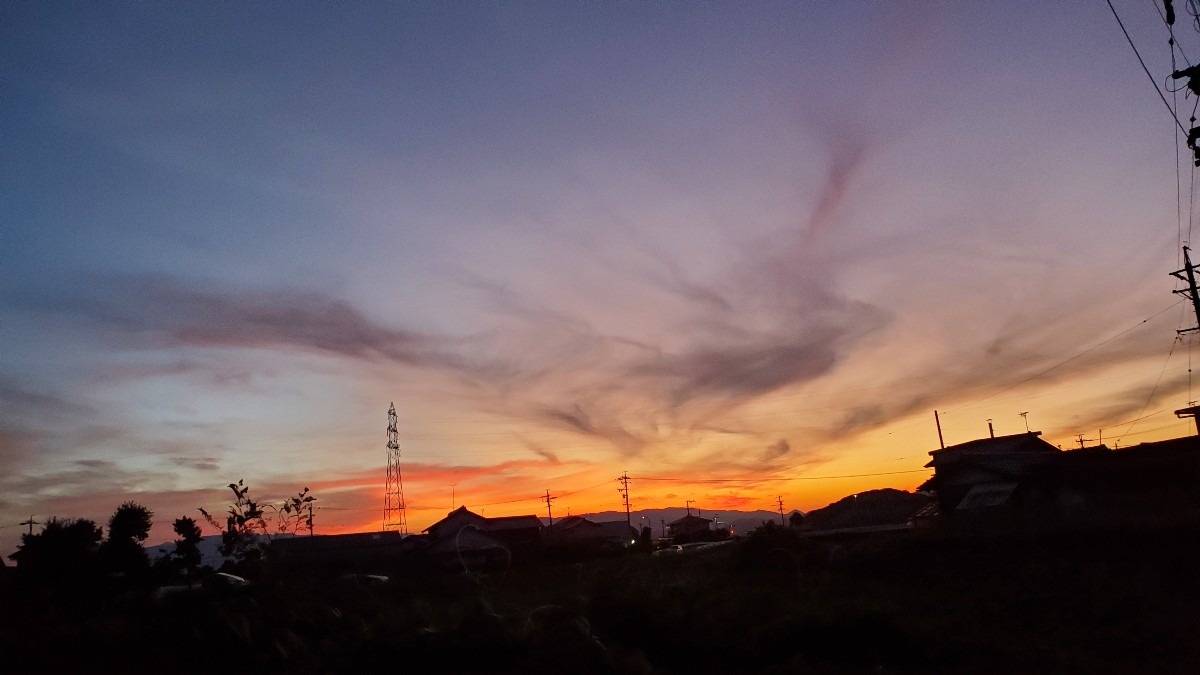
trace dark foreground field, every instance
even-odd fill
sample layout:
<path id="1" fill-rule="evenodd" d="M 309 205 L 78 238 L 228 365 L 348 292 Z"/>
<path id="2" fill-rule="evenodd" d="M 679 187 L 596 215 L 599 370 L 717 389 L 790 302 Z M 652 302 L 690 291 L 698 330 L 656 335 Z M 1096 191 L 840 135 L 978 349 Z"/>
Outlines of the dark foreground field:
<path id="1" fill-rule="evenodd" d="M 1090 533 L 1029 539 L 948 539 L 916 532 L 887 540 L 812 544 L 779 527 L 716 550 L 672 556 L 632 555 L 579 564 L 530 565 L 482 575 L 400 576 L 382 585 L 322 579 L 310 573 L 265 565 L 250 590 L 181 594 L 157 601 L 136 588 L 115 589 L 112 584 L 41 587 L 10 578 L 4 586 L 0 655 L 5 672 L 452 672 L 576 673 L 799 672 L 981 672 L 1200 673 L 1200 532 L 1194 529 Z"/>

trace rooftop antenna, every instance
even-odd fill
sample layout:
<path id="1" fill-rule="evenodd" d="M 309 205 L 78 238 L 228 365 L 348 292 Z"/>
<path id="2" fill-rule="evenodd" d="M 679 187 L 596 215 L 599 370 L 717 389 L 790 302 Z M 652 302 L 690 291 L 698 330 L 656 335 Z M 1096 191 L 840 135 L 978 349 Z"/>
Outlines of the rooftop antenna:
<path id="1" fill-rule="evenodd" d="M 400 454 L 400 449 L 398 441 L 398 418 L 393 401 L 388 411 L 387 444 L 388 456 L 385 489 L 385 504 L 383 524 L 383 531 L 397 531 L 401 534 L 407 534 L 406 511 L 403 494 L 402 481 L 399 464 Z"/>
<path id="2" fill-rule="evenodd" d="M 991 418 L 988 418 L 987 421 L 989 430 L 989 434 L 990 438 L 995 438 L 994 430 Z"/>
<path id="3" fill-rule="evenodd" d="M 1024 419 L 1026 429 L 1026 433 L 1030 433 L 1030 429 L 1028 423 L 1027 414 L 1028 416 L 1028 411 L 1017 413 Z"/>

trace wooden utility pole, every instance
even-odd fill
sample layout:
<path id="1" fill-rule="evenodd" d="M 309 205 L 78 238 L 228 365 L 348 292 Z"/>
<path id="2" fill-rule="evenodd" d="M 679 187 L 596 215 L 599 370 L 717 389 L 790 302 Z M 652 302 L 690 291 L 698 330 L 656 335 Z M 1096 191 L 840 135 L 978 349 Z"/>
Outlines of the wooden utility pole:
<path id="1" fill-rule="evenodd" d="M 552 497 L 548 489 L 547 489 L 544 497 L 543 498 L 547 506 L 548 515 L 549 523 L 549 527 L 553 527 L 553 520 L 551 508 L 551 503 L 558 497 Z"/>
<path id="2" fill-rule="evenodd" d="M 41 522 L 35 521 L 33 515 L 31 515 L 28 520 L 22 522 L 18 524 L 23 525 L 28 525 L 28 532 L 29 536 L 33 536 L 33 526 Z"/>
<path id="3" fill-rule="evenodd" d="M 623 472 L 622 476 L 617 479 L 621 486 L 618 491 L 622 496 L 627 517 L 627 525 L 632 528 L 630 511 L 629 488 L 629 483 L 630 479 L 627 474 L 627 472 Z"/>
<path id="4" fill-rule="evenodd" d="M 778 508 L 782 525 L 786 526 L 786 522 L 785 522 L 783 506 L 782 497 L 778 495 L 777 500 Z"/>

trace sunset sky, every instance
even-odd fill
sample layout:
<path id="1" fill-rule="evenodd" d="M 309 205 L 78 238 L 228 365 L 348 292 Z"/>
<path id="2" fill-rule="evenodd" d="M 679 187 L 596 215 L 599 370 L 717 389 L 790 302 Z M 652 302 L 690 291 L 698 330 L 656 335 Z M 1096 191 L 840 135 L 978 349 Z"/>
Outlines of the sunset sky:
<path id="1" fill-rule="evenodd" d="M 1176 213 L 1175 126 L 1105 3 L 1028 2 L 129 2 L 5 2 L 0 16 L 0 553 L 14 551 L 26 517 L 106 517 L 129 498 L 157 513 L 150 544 L 169 539 L 172 519 L 228 504 L 225 484 L 243 478 L 261 500 L 279 499 L 308 485 L 319 498 L 318 533 L 378 528 L 382 516 L 387 406 L 396 402 L 410 531 L 421 531 L 457 503 L 492 516 L 545 512 L 537 497 L 550 489 L 557 514 L 619 509 L 616 476 L 629 472 L 634 509 L 696 504 L 707 510 L 816 508 L 861 489 L 918 486 L 937 436 L 931 411 L 940 409 L 947 444 L 998 434 L 1035 429 L 1067 449 L 1079 434 L 1123 446 L 1192 432 L 1172 411 L 1191 399 L 1189 342 L 1173 345 L 1176 329 L 1194 323 L 1171 278 L 1189 230 L 1190 159 L 1180 157 L 1182 216 Z M 1113 2 L 1159 82 L 1172 70 L 1165 27 L 1148 1 Z M 1184 52 L 1200 57 L 1200 39 L 1184 15 L 1176 29 Z M 1184 124 L 1196 100 L 1179 93 Z"/>

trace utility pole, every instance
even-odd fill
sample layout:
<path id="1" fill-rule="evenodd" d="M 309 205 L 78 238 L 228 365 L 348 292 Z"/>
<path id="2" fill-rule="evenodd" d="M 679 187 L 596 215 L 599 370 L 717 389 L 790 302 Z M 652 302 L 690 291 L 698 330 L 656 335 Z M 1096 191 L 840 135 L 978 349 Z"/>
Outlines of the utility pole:
<path id="1" fill-rule="evenodd" d="M 549 525 L 552 529 L 553 524 L 553 520 L 551 508 L 551 503 L 558 497 L 551 497 L 549 490 L 547 489 L 543 500 L 546 504 L 548 513 Z"/>
<path id="2" fill-rule="evenodd" d="M 1191 300 L 1197 323 L 1196 327 L 1178 330 L 1178 334 L 1182 334 L 1200 331 L 1200 295 L 1197 291 L 1195 268 L 1190 259 L 1189 246 L 1182 246 L 1186 266 L 1182 269 L 1171 273 L 1176 278 L 1187 283 L 1187 288 L 1173 290 L 1173 293 L 1182 295 Z"/>
<path id="3" fill-rule="evenodd" d="M 1195 267 L 1190 260 L 1189 247 L 1183 246 L 1183 250 L 1185 265 L 1183 269 L 1170 273 L 1176 278 L 1187 283 L 1187 288 L 1173 290 L 1173 293 L 1183 295 L 1191 300 L 1197 323 L 1195 327 L 1177 330 L 1180 335 L 1200 331 L 1200 293 L 1197 289 Z M 1200 435 L 1200 407 L 1189 401 L 1188 407 L 1175 411 L 1175 415 L 1179 418 L 1185 418 L 1190 417 L 1194 419 L 1197 430 L 1197 435 Z M 1200 150 L 1196 150 L 1198 159 L 1200 162 Z"/>
<path id="4" fill-rule="evenodd" d="M 784 518 L 784 514 L 782 498 L 781 496 L 778 496 L 777 499 L 778 508 L 782 525 L 787 526 Z"/>
<path id="5" fill-rule="evenodd" d="M 28 532 L 29 536 L 33 536 L 33 526 L 41 522 L 35 521 L 33 515 L 31 515 L 28 520 L 22 522 L 18 524 L 23 525 L 28 525 Z"/>
<path id="6" fill-rule="evenodd" d="M 629 488 L 629 483 L 630 479 L 627 474 L 627 472 L 623 472 L 622 476 L 616 480 L 623 486 L 617 489 L 622 496 L 627 518 L 627 525 L 632 528 L 630 511 Z"/>

